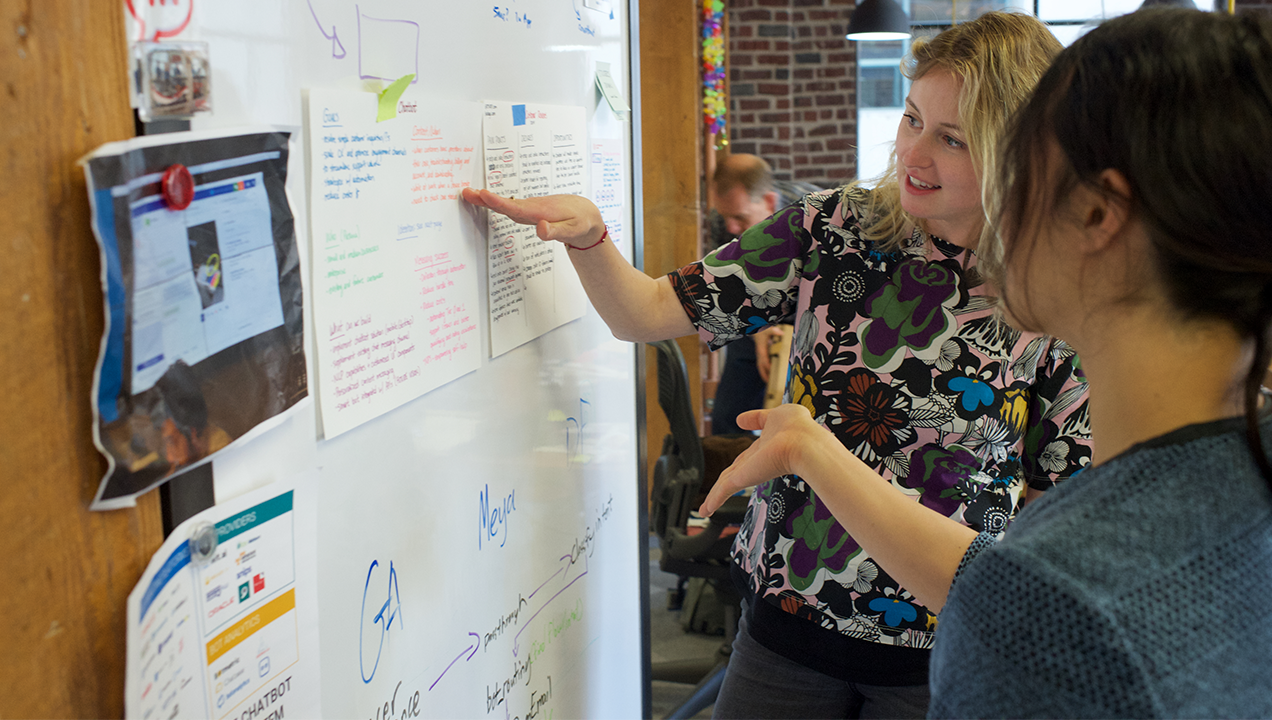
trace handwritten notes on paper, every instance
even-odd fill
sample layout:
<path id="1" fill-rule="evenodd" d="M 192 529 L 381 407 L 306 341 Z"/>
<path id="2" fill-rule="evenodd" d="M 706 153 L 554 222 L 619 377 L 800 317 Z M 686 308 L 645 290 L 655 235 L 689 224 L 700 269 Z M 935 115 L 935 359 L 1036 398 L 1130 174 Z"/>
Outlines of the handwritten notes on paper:
<path id="1" fill-rule="evenodd" d="M 592 166 L 592 199 L 600 211 L 609 233 L 609 240 L 622 249 L 626 248 L 626 228 L 624 222 L 624 211 L 627 201 L 627 192 L 624 180 L 624 164 L 626 160 L 622 141 L 617 139 L 598 139 L 592 141 L 590 159 Z"/>
<path id="2" fill-rule="evenodd" d="M 533 226 L 517 225 L 503 216 L 490 212 L 488 243 L 488 289 L 491 355 L 495 357 L 585 314 L 586 298 L 563 244 L 539 240 Z M 585 115 L 584 108 L 487 102 L 483 125 L 485 182 L 488 189 L 501 195 L 523 198 L 565 193 L 582 195 L 589 188 Z"/>
<path id="3" fill-rule="evenodd" d="M 377 98 L 373 93 L 310 91 L 309 120 L 315 326 L 317 330 L 319 389 L 324 437 L 330 438 L 378 416 L 475 369 L 480 365 L 478 263 L 479 232 L 462 208 L 459 192 L 476 181 L 480 135 L 475 122 L 481 107 L 471 103 L 429 101 L 408 90 L 397 103 L 397 117 L 377 124 Z"/>

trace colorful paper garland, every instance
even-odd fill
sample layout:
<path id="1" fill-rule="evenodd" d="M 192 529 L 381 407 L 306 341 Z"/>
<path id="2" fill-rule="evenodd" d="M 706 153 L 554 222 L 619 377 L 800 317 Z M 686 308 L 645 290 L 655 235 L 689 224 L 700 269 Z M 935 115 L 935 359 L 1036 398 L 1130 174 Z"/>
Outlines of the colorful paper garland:
<path id="1" fill-rule="evenodd" d="M 727 108 L 724 84 L 724 41 L 722 29 L 724 9 L 724 0 L 702 0 L 703 111 L 704 121 L 709 132 L 724 140 L 723 135 L 726 122 Z"/>

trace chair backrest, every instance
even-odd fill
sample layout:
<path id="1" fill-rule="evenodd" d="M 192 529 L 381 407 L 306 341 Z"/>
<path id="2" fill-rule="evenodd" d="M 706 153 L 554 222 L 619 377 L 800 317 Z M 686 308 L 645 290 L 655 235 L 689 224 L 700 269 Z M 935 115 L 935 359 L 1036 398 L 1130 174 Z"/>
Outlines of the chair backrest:
<path id="1" fill-rule="evenodd" d="M 648 343 L 657 350 L 659 404 L 668 420 L 671 432 L 664 440 L 662 454 L 655 466 L 652 496 L 651 529 L 661 537 L 666 537 L 668 529 L 683 531 L 703 479 L 704 455 L 691 400 L 690 388 L 684 358 L 675 340 L 664 340 Z"/>

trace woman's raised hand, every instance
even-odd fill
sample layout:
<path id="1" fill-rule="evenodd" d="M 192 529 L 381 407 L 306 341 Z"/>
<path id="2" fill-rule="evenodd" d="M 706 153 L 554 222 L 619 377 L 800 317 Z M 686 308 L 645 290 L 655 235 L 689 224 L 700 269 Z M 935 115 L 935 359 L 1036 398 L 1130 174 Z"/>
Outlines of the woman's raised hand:
<path id="1" fill-rule="evenodd" d="M 710 516 L 727 499 L 740 490 L 789 474 L 799 474 L 799 467 L 809 452 L 815 451 L 821 444 L 829 443 L 831 449 L 841 447 L 833 434 L 816 423 L 803 405 L 786 404 L 767 410 L 754 410 L 738 415 L 736 422 L 743 430 L 762 430 L 760 438 L 739 455 L 730 467 L 722 473 L 699 510 L 701 515 Z"/>
<path id="2" fill-rule="evenodd" d="M 598 208 L 587 198 L 577 195 L 556 195 L 517 200 L 500 196 L 484 189 L 463 188 L 462 193 L 464 200 L 475 206 L 487 208 L 503 215 L 520 224 L 535 225 L 538 237 L 546 241 L 555 240 L 576 248 L 585 248 L 593 245 L 601 239 L 605 230 L 605 225 Z"/>

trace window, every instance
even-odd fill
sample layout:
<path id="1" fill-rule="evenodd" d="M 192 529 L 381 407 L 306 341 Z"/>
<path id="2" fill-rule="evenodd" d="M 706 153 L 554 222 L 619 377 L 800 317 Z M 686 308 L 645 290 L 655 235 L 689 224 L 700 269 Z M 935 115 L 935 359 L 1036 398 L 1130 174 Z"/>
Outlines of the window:
<path id="1" fill-rule="evenodd" d="M 935 23 L 949 26 L 953 21 L 962 22 L 973 19 L 990 10 L 1016 9 L 1028 12 L 1032 11 L 1033 0 L 958 0 L 954 3 L 950 0 L 909 0 L 906 8 L 913 24 L 926 24 Z M 1069 0 L 1059 0 L 1064 3 Z"/>
<path id="2" fill-rule="evenodd" d="M 904 104 L 902 91 L 903 77 L 898 66 L 883 66 L 881 67 L 860 67 L 858 74 L 858 98 L 859 106 L 864 108 L 887 107 L 898 107 Z"/>
<path id="3" fill-rule="evenodd" d="M 910 40 L 878 42 L 857 42 L 858 61 L 857 86 L 858 177 L 865 179 L 878 177 L 887 169 L 897 128 L 903 114 L 904 99 L 910 83 L 900 72 L 900 65 L 909 48 Z M 956 22 L 968 21 L 990 10 L 1013 9 L 1034 15 L 1045 21 L 1062 44 L 1069 45 L 1097 22 L 1137 10 L 1144 0 L 898 0 L 911 19 L 915 37 L 931 37 Z M 1225 0 L 1192 0 L 1199 9 L 1210 10 Z"/>

